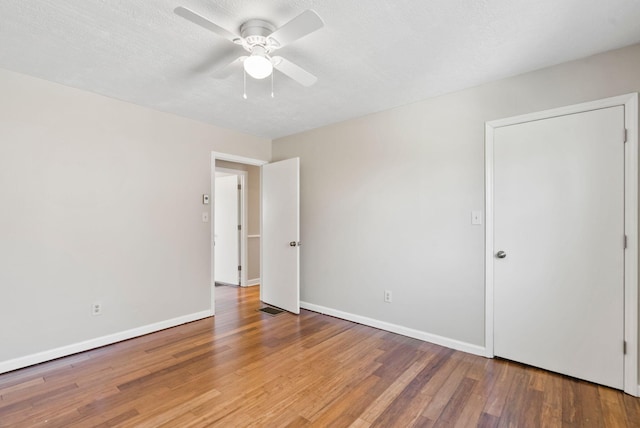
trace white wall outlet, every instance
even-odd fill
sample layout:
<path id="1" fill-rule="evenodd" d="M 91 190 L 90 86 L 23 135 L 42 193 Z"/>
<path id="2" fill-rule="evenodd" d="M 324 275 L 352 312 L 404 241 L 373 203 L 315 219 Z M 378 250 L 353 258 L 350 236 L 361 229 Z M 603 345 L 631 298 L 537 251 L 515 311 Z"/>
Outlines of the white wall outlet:
<path id="1" fill-rule="evenodd" d="M 389 290 L 385 290 L 384 293 L 384 301 L 388 303 L 391 303 L 392 301 L 392 292 Z"/>
<path id="2" fill-rule="evenodd" d="M 102 313 L 102 307 L 101 303 L 97 302 L 96 302 L 92 304 L 92 315 L 94 316 L 101 315 Z"/>
<path id="3" fill-rule="evenodd" d="M 202 215 L 202 222 L 206 222 L 205 223 L 209 221 L 209 213 L 207 212 L 203 212 Z"/>
<path id="4" fill-rule="evenodd" d="M 472 213 L 471 217 L 472 221 L 471 220 L 472 225 L 481 225 L 482 223 L 482 211 L 472 211 Z"/>

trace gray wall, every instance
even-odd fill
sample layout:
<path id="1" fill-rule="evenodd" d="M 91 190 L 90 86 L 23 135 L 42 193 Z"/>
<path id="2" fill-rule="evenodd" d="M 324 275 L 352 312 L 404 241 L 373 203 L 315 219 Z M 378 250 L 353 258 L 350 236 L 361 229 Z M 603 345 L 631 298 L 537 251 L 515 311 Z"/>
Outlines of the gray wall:
<path id="1" fill-rule="evenodd" d="M 471 211 L 484 209 L 484 125 L 486 121 L 634 92 L 640 90 L 640 44 L 564 64 L 276 140 L 273 144 L 273 160 L 301 157 L 301 239 L 304 243 L 301 252 L 301 300 L 312 304 L 382 321 L 478 346 L 484 346 L 484 226 L 471 226 Z M 384 289 L 393 290 L 393 304 L 383 303 Z"/>
<path id="2" fill-rule="evenodd" d="M 247 228 L 247 235 L 260 235 L 260 167 L 256 166 L 220 160 L 216 160 L 216 167 L 247 171 L 247 219 L 248 223 Z M 260 279 L 260 238 L 248 238 L 247 251 L 248 265 L 247 280 Z"/>
<path id="3" fill-rule="evenodd" d="M 210 309 L 210 223 L 203 223 L 200 215 L 211 207 L 202 205 L 201 194 L 210 193 L 211 151 L 217 151 L 266 160 L 270 159 L 270 141 L 159 112 L 10 72 L 0 70 L 0 285 L 0 370 L 4 362 Z M 104 306 L 102 316 L 91 316 L 91 304 L 98 301 Z"/>

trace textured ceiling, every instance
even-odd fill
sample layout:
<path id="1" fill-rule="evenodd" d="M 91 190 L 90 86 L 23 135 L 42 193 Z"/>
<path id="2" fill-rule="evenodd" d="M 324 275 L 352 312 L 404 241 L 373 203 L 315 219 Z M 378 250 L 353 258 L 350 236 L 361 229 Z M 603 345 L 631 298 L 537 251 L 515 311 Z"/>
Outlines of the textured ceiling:
<path id="1" fill-rule="evenodd" d="M 0 67 L 167 112 L 264 137 L 275 138 L 416 101 L 547 66 L 640 42 L 640 0 L 629 0 L 217 0 L 1 0 L 0 5 Z M 248 79 L 248 100 L 242 99 L 242 72 L 221 80 L 210 76 L 220 59 L 243 52 L 239 47 L 174 14 L 173 9 L 180 4 L 235 32 L 246 19 L 261 18 L 280 26 L 308 8 L 314 9 L 325 21 L 325 27 L 277 52 L 316 75 L 319 80 L 313 87 L 304 87 L 275 72 L 275 99 L 270 98 L 270 82 Z"/>

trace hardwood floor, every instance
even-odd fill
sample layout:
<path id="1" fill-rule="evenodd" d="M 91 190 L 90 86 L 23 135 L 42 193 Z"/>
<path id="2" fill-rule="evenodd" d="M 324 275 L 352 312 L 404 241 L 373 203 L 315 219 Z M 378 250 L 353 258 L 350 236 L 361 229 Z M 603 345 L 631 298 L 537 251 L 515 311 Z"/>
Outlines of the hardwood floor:
<path id="1" fill-rule="evenodd" d="M 168 427 L 233 426 L 432 427 L 503 427 L 640 427 L 640 399 L 600 386 L 502 360 L 490 360 L 307 311 L 298 316 L 286 313 L 273 317 L 259 312 L 258 288 L 217 287 L 217 316 L 0 376 L 0 426 L 23 427 L 119 426 Z"/>

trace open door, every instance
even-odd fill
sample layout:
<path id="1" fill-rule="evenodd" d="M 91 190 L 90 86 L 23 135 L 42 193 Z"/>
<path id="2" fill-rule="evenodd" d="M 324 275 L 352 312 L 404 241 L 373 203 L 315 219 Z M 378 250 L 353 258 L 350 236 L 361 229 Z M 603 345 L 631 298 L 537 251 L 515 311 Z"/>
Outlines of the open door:
<path id="1" fill-rule="evenodd" d="M 265 303 L 296 314 L 300 313 L 299 294 L 299 217 L 299 157 L 269 164 L 262 165 L 261 180 L 262 189 L 261 196 L 261 300 Z"/>
<path id="2" fill-rule="evenodd" d="M 214 231 L 215 249 L 214 254 L 215 282 L 225 284 L 240 285 L 239 271 L 240 261 L 240 229 L 239 202 L 238 175 L 219 175 L 215 180 L 214 222 L 215 226 Z"/>

